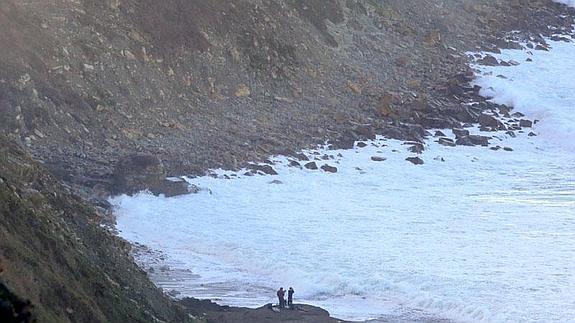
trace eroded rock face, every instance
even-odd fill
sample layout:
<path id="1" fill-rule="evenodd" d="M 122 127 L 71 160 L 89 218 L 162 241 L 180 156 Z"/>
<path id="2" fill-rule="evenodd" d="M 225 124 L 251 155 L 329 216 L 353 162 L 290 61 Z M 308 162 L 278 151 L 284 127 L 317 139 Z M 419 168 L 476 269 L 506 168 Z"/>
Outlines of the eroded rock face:
<path id="1" fill-rule="evenodd" d="M 155 156 L 147 154 L 131 154 L 120 159 L 117 164 L 114 174 L 113 181 L 114 185 L 113 189 L 114 193 L 125 193 L 132 194 L 144 190 L 159 186 L 166 177 L 165 170 L 161 161 Z"/>

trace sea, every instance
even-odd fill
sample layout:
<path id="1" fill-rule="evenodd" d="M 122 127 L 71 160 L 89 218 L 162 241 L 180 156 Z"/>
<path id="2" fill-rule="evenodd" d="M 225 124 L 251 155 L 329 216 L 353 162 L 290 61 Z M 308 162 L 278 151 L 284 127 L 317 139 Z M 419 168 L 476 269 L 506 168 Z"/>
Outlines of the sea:
<path id="1" fill-rule="evenodd" d="M 508 105 L 538 123 L 512 135 L 502 132 L 481 132 L 477 125 L 468 129 L 474 133 L 493 137 L 490 147 L 447 147 L 439 144 L 432 135 L 426 142 L 421 165 L 413 165 L 405 159 L 414 156 L 403 142 L 380 137 L 352 150 L 329 150 L 324 147 L 302 151 L 320 166 L 326 164 L 337 167 L 337 174 L 288 166 L 291 159 L 283 156 L 270 156 L 278 176 L 245 176 L 243 172 L 214 170 L 212 176 L 185 179 L 201 189 L 199 193 L 170 198 L 154 196 L 146 192 L 111 199 L 117 218 L 117 229 L 121 237 L 145 247 L 135 257 L 160 288 L 174 296 L 211 299 L 220 304 L 253 307 L 275 302 L 275 291 L 280 287 L 295 289 L 295 301 L 324 307 L 335 317 L 350 320 L 369 320 L 477 322 L 575 322 L 575 43 L 549 41 L 551 51 L 505 50 L 496 58 L 519 63 L 515 66 L 475 66 L 482 95 L 497 103 Z M 448 137 L 455 137 L 450 130 L 442 130 Z"/>

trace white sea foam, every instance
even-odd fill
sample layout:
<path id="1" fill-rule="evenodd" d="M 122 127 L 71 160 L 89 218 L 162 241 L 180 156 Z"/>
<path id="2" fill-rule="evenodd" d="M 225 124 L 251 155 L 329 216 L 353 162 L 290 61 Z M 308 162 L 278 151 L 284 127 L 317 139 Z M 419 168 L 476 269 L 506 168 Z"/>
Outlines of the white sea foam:
<path id="1" fill-rule="evenodd" d="M 228 180 L 206 177 L 191 179 L 191 183 L 212 191 L 174 198 L 155 197 L 143 193 L 133 197 L 122 196 L 111 200 L 117 208 L 118 228 L 124 238 L 165 252 L 165 259 L 160 261 L 176 271 L 187 269 L 198 275 L 161 286 L 180 289 L 182 296 L 214 298 L 225 304 L 254 306 L 273 301 L 274 289 L 294 285 L 297 300 L 316 304 L 343 318 L 366 319 L 389 315 L 407 319 L 427 314 L 467 322 L 575 322 L 575 154 L 568 138 L 575 126 L 572 118 L 575 95 L 573 80 L 575 44 L 551 42 L 552 52 L 504 51 L 501 57 L 521 62 L 521 66 L 483 68 L 484 75 L 477 81 L 495 101 L 515 105 L 517 109 L 541 120 L 535 130 L 540 136 L 527 137 L 528 130 L 513 139 L 498 133 L 491 143 L 514 148 L 514 153 L 475 147 L 445 147 L 429 140 L 424 154 L 425 166 L 415 166 L 406 162 L 406 146 L 398 141 L 378 139 L 365 148 L 343 151 L 319 151 L 341 157 L 325 162 L 339 168 L 337 175 L 286 167 L 286 158 L 276 158 L 278 177 L 258 176 Z M 372 162 L 370 156 L 385 156 L 386 162 Z M 533 59 L 532 63 L 523 62 L 527 55 Z M 269 184 L 275 178 L 284 184 Z"/>
<path id="2" fill-rule="evenodd" d="M 553 0 L 556 2 L 565 4 L 572 7 L 575 7 L 575 0 Z"/>
<path id="3" fill-rule="evenodd" d="M 575 46 L 571 43 L 563 42 L 551 42 L 553 50 L 549 52 L 541 51 L 531 51 L 505 50 L 497 57 L 506 61 L 514 60 L 523 66 L 512 68 L 503 66 L 483 68 L 485 73 L 478 79 L 477 84 L 483 87 L 481 94 L 485 96 L 492 97 L 494 102 L 515 107 L 516 110 L 526 114 L 533 119 L 537 119 L 541 121 L 535 128 L 550 141 L 557 143 L 571 152 L 575 152 L 575 98 L 573 94 L 575 88 L 575 64 L 572 63 Z M 527 58 L 534 61 L 526 62 Z"/>

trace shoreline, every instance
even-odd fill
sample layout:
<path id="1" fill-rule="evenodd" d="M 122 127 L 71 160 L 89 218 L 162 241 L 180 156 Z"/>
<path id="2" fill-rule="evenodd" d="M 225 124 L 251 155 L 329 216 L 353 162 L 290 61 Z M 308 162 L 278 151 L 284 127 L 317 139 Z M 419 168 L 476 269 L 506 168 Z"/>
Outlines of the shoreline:
<path id="1" fill-rule="evenodd" d="M 193 121 L 194 129 L 177 120 L 152 125 L 139 119 L 137 112 L 107 106 L 106 102 L 95 102 L 97 115 L 88 114 L 85 118 L 118 124 L 124 129 L 99 129 L 86 124 L 84 134 L 71 133 L 75 140 L 72 144 L 59 137 L 62 129 L 41 129 L 20 135 L 9 134 L 84 198 L 99 206 L 105 206 L 106 195 L 138 191 L 149 187 L 135 184 L 127 187 L 117 187 L 116 170 L 121 159 L 137 152 L 157 159 L 163 166 L 162 172 L 167 176 L 202 175 L 211 168 L 239 169 L 253 162 L 264 161 L 269 154 L 288 154 L 302 148 L 311 148 L 328 140 L 340 148 L 349 147 L 350 141 L 379 134 L 402 140 L 421 141 L 424 128 L 458 128 L 467 122 L 476 121 L 476 116 L 484 107 L 475 110 L 461 109 L 461 98 L 473 93 L 467 84 L 471 77 L 465 52 L 471 50 L 497 51 L 501 48 L 512 48 L 518 45 L 516 41 L 502 38 L 509 32 L 522 29 L 521 37 L 532 37 L 537 44 L 542 40 L 540 35 L 551 36 L 550 25 L 562 32 L 570 18 L 558 19 L 557 14 L 575 12 L 549 0 L 543 0 L 536 3 L 527 3 L 517 7 L 499 3 L 468 5 L 458 4 L 457 10 L 471 21 L 462 23 L 455 17 L 443 17 L 447 22 L 456 19 L 453 29 L 440 25 L 434 27 L 422 8 L 437 10 L 436 6 L 427 4 L 393 4 L 390 9 L 347 18 L 367 28 L 363 33 L 348 26 L 346 30 L 360 36 L 371 31 L 391 42 L 391 50 L 376 43 L 360 44 L 331 37 L 344 45 L 341 51 L 320 47 L 322 55 L 329 55 L 328 60 L 313 56 L 324 70 L 322 77 L 301 62 L 286 61 L 299 72 L 285 79 L 289 88 L 300 83 L 314 93 L 309 95 L 296 88 L 296 94 L 276 93 L 275 84 L 282 78 L 263 83 L 260 90 L 241 87 L 229 96 L 216 87 L 213 77 L 206 95 L 200 93 L 204 90 L 199 83 L 193 93 L 199 106 L 191 116 L 169 106 L 169 118 Z M 389 33 L 376 32 L 367 20 L 372 13 L 400 21 L 394 26 L 378 25 Z M 130 51 L 126 65 L 146 71 L 152 61 L 148 54 L 141 65 L 139 56 Z M 411 10 L 425 16 L 426 26 L 401 18 L 404 10 Z M 241 115 L 246 114 L 255 118 L 234 118 L 221 105 L 232 108 Z M 355 57 L 358 51 L 365 50 L 374 57 L 368 59 Z M 94 73 L 88 79 L 98 79 L 98 69 L 89 64 L 88 69 Z M 167 76 L 173 78 L 183 72 L 171 67 Z M 219 85 L 234 90 L 238 85 L 238 79 L 234 84 Z M 150 134 L 138 132 L 138 127 L 150 128 Z M 395 35 L 397 26 L 409 35 Z M 200 127 L 200 118 L 209 124 L 211 128 Z M 178 105 L 188 106 L 191 98 L 187 98 Z M 330 28 L 321 27 L 328 39 Z M 159 136 L 157 132 L 169 131 L 169 136 Z M 369 66 L 375 61 L 381 60 L 381 66 Z M 468 30 L 471 22 L 479 28 Z M 266 84 L 274 85 L 273 91 L 266 88 Z M 149 74 L 160 79 L 166 75 Z M 314 15 L 313 19 L 331 19 Z M 413 31 L 422 32 L 420 36 L 412 35 Z M 280 82 L 278 92 L 285 92 Z M 333 67 L 340 63 L 343 71 Z M 268 124 L 258 119 L 270 119 Z M 303 77 L 305 71 L 313 75 Z M 391 71 L 398 77 L 387 75 Z"/>
<path id="2" fill-rule="evenodd" d="M 177 160 L 169 160 L 145 153 L 141 155 L 158 161 L 162 168 L 163 174 L 170 178 L 211 176 L 210 172 L 216 169 L 236 171 L 246 168 L 254 173 L 262 172 L 268 175 L 268 170 L 249 168 L 259 164 L 266 164 L 270 156 L 282 155 L 298 159 L 301 149 L 314 149 L 327 143 L 334 149 L 352 149 L 354 141 L 374 139 L 376 135 L 399 140 L 418 146 L 426 139 L 434 137 L 429 129 L 462 129 L 471 124 L 481 124 L 492 130 L 500 130 L 489 120 L 480 120 L 481 115 L 502 112 L 504 116 L 517 112 L 513 108 L 495 104 L 479 94 L 481 88 L 472 86 L 475 76 L 473 68 L 476 64 L 490 66 L 509 66 L 510 62 L 496 60 L 492 55 L 500 53 L 501 50 L 527 48 L 544 51 L 548 50 L 545 38 L 560 40 L 566 40 L 562 36 L 575 37 L 575 30 L 558 30 L 564 33 L 551 33 L 548 28 L 538 30 L 531 26 L 525 30 L 508 30 L 497 32 L 498 36 L 481 40 L 476 46 L 476 53 L 483 53 L 483 58 L 468 56 L 470 48 L 449 55 L 456 57 L 457 73 L 445 76 L 449 78 L 446 83 L 436 85 L 427 98 L 429 106 L 405 120 L 398 116 L 392 111 L 378 120 L 370 117 L 368 122 L 334 122 L 334 130 L 327 130 L 322 140 L 260 150 L 256 152 L 256 156 L 236 158 L 233 163 L 209 162 L 202 165 L 190 165 L 185 168 L 175 168 L 171 165 Z M 109 210 L 109 206 L 105 200 L 110 196 L 116 196 L 122 194 L 133 194 L 149 188 L 156 195 L 162 194 L 175 195 L 183 194 L 179 185 L 169 185 L 141 182 L 118 188 L 105 188 L 99 185 L 97 193 L 87 186 L 77 187 L 82 196 Z M 405 96 L 414 96 L 417 102 L 417 92 L 402 90 L 400 96 L 395 97 L 395 93 L 388 99 L 394 102 L 389 104 L 389 108 L 394 110 L 418 103 Z M 571 18 L 575 26 L 575 8 L 553 2 L 557 6 L 565 6 L 561 12 L 573 14 Z M 115 181 L 125 175 L 113 170 L 108 175 Z M 149 175 L 144 168 L 141 173 L 128 174 L 138 176 Z M 467 143 L 462 145 L 482 145 L 477 142 Z M 439 110 L 429 114 L 427 110 L 433 108 Z M 193 170 L 187 170 L 190 166 Z"/>
<path id="3" fill-rule="evenodd" d="M 218 317 L 225 317 L 224 322 L 245 322 L 243 321 L 234 321 L 236 315 L 247 316 L 246 323 L 257 322 L 273 322 L 286 320 L 290 321 L 299 316 L 302 320 L 296 322 L 322 322 L 361 323 L 399 322 L 430 323 L 449 323 L 454 321 L 437 317 L 439 316 L 415 310 L 398 315 L 383 314 L 376 318 L 363 319 L 354 317 L 344 318 L 333 314 L 320 304 L 304 300 L 302 304 L 296 299 L 296 305 L 305 309 L 303 311 L 289 312 L 289 310 L 282 310 L 288 314 L 282 315 L 269 309 L 270 304 L 277 308 L 277 301 L 274 290 L 269 290 L 269 297 L 268 301 L 255 302 L 251 305 L 244 304 L 238 305 L 222 303 L 217 297 L 204 298 L 190 295 L 198 295 L 191 288 L 182 289 L 186 281 L 197 279 L 198 275 L 186 269 L 175 269 L 166 264 L 159 261 L 153 265 L 149 262 L 141 262 L 137 264 L 146 270 L 148 277 L 168 296 L 175 302 L 188 309 L 193 316 L 204 317 L 209 320 Z M 224 293 L 235 290 L 219 283 L 214 286 L 207 284 L 199 284 L 204 289 L 211 290 L 210 294 L 218 293 Z M 139 253 L 154 254 L 154 257 L 163 258 L 162 252 L 149 250 L 146 246 L 138 245 Z M 262 321 L 253 320 L 258 317 Z M 136 259 L 141 258 L 136 255 Z"/>
<path id="4" fill-rule="evenodd" d="M 263 320 L 260 322 L 266 322 L 264 317 L 269 316 L 269 309 L 265 306 L 256 308 L 233 307 L 222 305 L 217 305 L 217 311 L 214 307 L 208 316 L 217 316 L 222 322 L 226 322 L 228 316 L 233 317 L 237 315 L 241 315 L 250 317 L 250 321 L 245 322 L 253 322 L 254 319 Z M 436 318 L 431 318 L 423 314 L 421 318 L 416 318 L 409 321 L 418 322 L 451 322 L 453 320 Z M 361 321 L 362 322 L 402 322 L 406 321 L 405 318 L 389 316 L 391 317 L 383 317 L 379 319 Z M 328 320 L 324 322 L 352 322 L 350 321 L 345 321 L 334 318 L 327 319 L 324 314 L 321 314 L 322 318 Z M 505 108 L 499 105 L 495 105 L 495 109 L 499 109 L 499 112 L 507 110 Z M 186 298 L 179 303 L 191 300 L 194 300 L 191 302 L 205 302 L 199 300 Z M 496 65 L 503 65 L 507 63 L 504 61 L 499 61 Z M 510 106 L 509 113 L 520 112 L 515 110 L 512 111 L 513 107 Z M 313 306 L 309 305 L 309 308 L 316 310 L 322 310 Z M 300 318 L 302 322 L 308 322 L 306 318 Z M 285 320 L 292 320 L 293 316 L 289 318 L 285 318 Z M 221 315 L 222 311 L 226 312 L 226 315 Z M 485 56 L 484 58 L 478 58 L 478 60 L 485 60 Z M 279 318 L 274 316 L 273 320 L 277 320 Z M 530 126 L 525 128 L 528 129 L 532 127 Z M 512 129 L 516 131 L 521 129 Z M 488 99 L 484 98 L 484 102 Z M 361 322 L 359 321 L 352 321 L 355 322 Z M 487 52 L 487 58 L 489 55 Z M 533 122 L 530 119 L 529 122 Z M 303 306 L 307 305 L 301 304 Z"/>
<path id="5" fill-rule="evenodd" d="M 418 322 L 453 322 L 453 320 L 437 318 L 436 316 L 432 315 L 427 315 L 424 313 L 419 313 L 419 316 L 415 315 L 405 316 L 383 316 L 382 321 L 401 322 L 406 321 L 406 317 L 409 317 L 409 321 Z M 174 290 L 178 290 L 177 285 L 178 278 L 170 274 L 170 268 L 166 266 L 165 270 L 165 275 L 164 281 L 168 283 L 168 286 L 161 283 L 158 284 L 158 279 L 153 277 L 155 274 L 151 275 L 152 280 L 157 284 L 163 288 L 168 295 L 175 296 L 180 296 L 173 293 Z M 527 133 L 523 133 L 525 134 L 520 134 L 521 138 L 513 139 L 508 139 L 506 142 L 506 148 L 508 144 L 508 146 L 518 148 L 513 145 L 513 141 L 518 140 L 522 140 L 527 139 Z M 204 285 L 200 288 L 212 289 L 211 288 L 219 289 L 220 287 L 225 293 L 226 289 L 226 285 L 222 283 L 223 284 L 216 284 L 215 286 L 211 286 L 208 284 Z M 183 295 L 193 295 L 198 293 L 192 292 L 194 288 L 190 289 L 190 285 L 186 287 L 190 290 L 189 291 L 179 290 L 185 294 Z M 396 141 L 397 145 L 390 145 L 386 152 L 390 149 L 401 149 L 402 144 Z M 282 175 L 287 171 L 285 162 L 281 168 L 277 168 L 278 172 Z M 219 180 L 222 181 L 233 181 L 233 179 L 225 180 L 226 176 L 220 173 Z M 274 176 L 263 176 L 261 177 L 264 182 L 271 180 Z M 469 149 L 486 150 L 489 148 L 479 147 L 472 147 Z M 325 309 L 321 304 L 310 302 L 314 306 L 318 306 Z M 495 136 L 500 135 L 504 135 L 506 132 L 499 132 L 494 134 Z M 429 156 L 424 152 L 423 156 L 421 157 L 430 162 L 429 158 L 425 158 L 425 156 Z M 155 267 L 154 272 L 159 273 L 158 268 L 161 266 L 159 265 Z M 406 162 L 405 167 L 419 167 L 410 165 Z M 381 322 L 378 320 L 373 321 L 367 320 L 369 321 L 360 321 L 363 322 Z M 278 178 L 287 183 L 290 181 L 284 181 L 284 178 L 280 176 Z M 327 174 L 316 174 L 319 176 L 330 176 Z M 372 154 L 367 153 L 362 155 L 369 157 Z M 345 171 L 346 167 L 340 166 L 344 169 L 340 169 L 340 171 Z M 185 274 L 195 275 L 191 272 L 190 272 L 186 272 Z M 386 139 L 385 143 L 388 144 L 391 142 Z M 273 291 L 269 291 L 269 295 L 273 295 Z M 452 148 L 454 151 L 462 148 Z M 237 290 L 233 287 L 229 287 L 234 291 Z M 447 160 L 453 159 L 445 156 Z M 215 189 L 214 192 L 216 194 L 219 192 Z M 149 268 L 149 266 L 145 266 L 141 268 Z M 171 284 L 175 287 L 167 287 Z M 507 153 L 502 151 L 501 154 L 507 154 Z M 373 166 L 377 164 L 376 162 L 373 162 Z M 429 152 L 433 152 L 436 150 L 433 149 Z M 185 286 L 188 283 L 182 282 Z M 204 187 L 203 185 L 199 185 L 199 187 Z M 512 152 L 508 153 L 510 154 L 515 154 Z M 294 171 L 299 172 L 295 168 Z M 263 301 L 260 305 L 264 305 Z M 334 155 L 338 153 L 335 151 Z M 365 169 L 362 165 L 362 169 Z M 242 181 L 239 178 L 238 181 Z M 209 299 L 213 299 L 211 296 Z M 244 311 L 250 311 L 249 309 Z M 471 150 L 466 150 L 469 152 Z M 209 294 L 214 294 L 212 292 Z M 326 152 L 329 154 L 329 151 Z M 349 165 L 346 166 L 349 168 Z M 166 263 L 162 264 L 166 265 Z"/>

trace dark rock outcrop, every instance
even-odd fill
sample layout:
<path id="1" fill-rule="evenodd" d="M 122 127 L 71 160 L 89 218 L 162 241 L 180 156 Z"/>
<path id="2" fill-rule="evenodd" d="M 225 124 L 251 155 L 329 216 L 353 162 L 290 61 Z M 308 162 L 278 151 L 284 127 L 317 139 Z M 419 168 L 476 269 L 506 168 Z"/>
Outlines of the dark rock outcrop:
<path id="1" fill-rule="evenodd" d="M 425 149 L 424 145 L 420 143 L 410 143 L 412 144 L 408 149 L 408 151 L 418 154 L 422 154 Z"/>
<path id="2" fill-rule="evenodd" d="M 457 145 L 452 139 L 448 138 L 440 138 L 438 141 L 438 143 L 444 146 L 455 147 Z"/>
<path id="3" fill-rule="evenodd" d="M 519 122 L 520 127 L 527 128 L 531 128 L 533 126 L 533 122 L 529 120 L 523 119 Z"/>
<path id="4" fill-rule="evenodd" d="M 312 306 L 300 304 L 294 304 L 295 310 L 290 310 L 286 309 L 280 310 L 270 304 L 264 306 L 256 309 L 240 308 L 236 308 L 225 306 L 220 306 L 208 300 L 201 300 L 186 298 L 178 303 L 191 314 L 195 316 L 206 316 L 208 322 L 229 323 L 276 323 L 281 322 L 318 323 L 330 323 L 345 322 L 330 317 L 329 313 L 322 309 Z"/>
<path id="5" fill-rule="evenodd" d="M 496 117 L 489 115 L 485 114 L 481 114 L 478 121 L 480 125 L 482 128 L 495 131 L 496 130 L 505 130 L 506 128 L 501 121 L 499 121 Z"/>
<path id="6" fill-rule="evenodd" d="M 309 162 L 304 165 L 305 168 L 311 170 L 318 170 L 318 167 L 316 163 L 314 162 Z"/>
<path id="7" fill-rule="evenodd" d="M 491 138 L 491 137 L 476 135 L 470 135 L 469 138 L 474 145 L 487 146 L 489 145 L 489 141 Z"/>
<path id="8" fill-rule="evenodd" d="M 189 193 L 189 185 L 183 180 L 170 180 L 166 179 L 166 173 L 162 162 L 155 156 L 144 154 L 131 154 L 123 158 L 117 163 L 115 171 L 113 175 L 113 185 L 112 189 L 113 193 L 118 194 L 124 193 L 133 194 L 144 190 L 148 190 L 156 195 L 163 195 L 170 197 L 187 194 Z"/>
<path id="9" fill-rule="evenodd" d="M 149 188 L 151 192 L 155 195 L 163 195 L 166 197 L 171 197 L 183 195 L 188 194 L 195 191 L 194 189 L 190 190 L 189 184 L 183 180 L 172 180 L 164 179 L 156 185 Z"/>
<path id="10" fill-rule="evenodd" d="M 270 175 L 278 175 L 278 174 L 271 165 L 267 165 L 249 164 L 246 168 L 256 173 L 258 172 L 262 172 L 263 174 Z"/>
<path id="11" fill-rule="evenodd" d="M 162 162 L 155 156 L 144 154 L 131 154 L 120 159 L 116 166 L 113 178 L 114 187 L 113 188 L 114 193 L 127 193 L 131 194 L 154 187 L 158 187 L 166 177 L 166 173 Z"/>
<path id="12" fill-rule="evenodd" d="M 461 137 L 465 137 L 470 135 L 469 131 L 465 129 L 455 128 L 451 130 L 456 137 L 456 139 Z"/>
<path id="13" fill-rule="evenodd" d="M 361 140 L 372 140 L 376 138 L 376 133 L 374 128 L 370 125 L 360 125 L 355 127 L 353 131 L 356 133 L 357 137 Z"/>
<path id="14" fill-rule="evenodd" d="M 289 167 L 300 167 L 301 169 L 301 163 L 297 161 L 294 160 L 290 160 L 288 164 Z"/>
<path id="15" fill-rule="evenodd" d="M 499 61 L 494 57 L 490 55 L 486 55 L 486 56 L 479 60 L 477 62 L 480 64 L 488 66 L 496 66 L 500 65 Z"/>
<path id="16" fill-rule="evenodd" d="M 355 143 L 356 140 L 360 139 L 354 132 L 350 131 L 345 131 L 340 137 L 335 140 L 331 142 L 331 149 L 351 149 L 354 147 Z"/>
<path id="17" fill-rule="evenodd" d="M 474 146 L 473 142 L 472 141 L 469 137 L 470 136 L 464 136 L 466 137 L 461 137 L 456 140 L 455 143 L 456 145 L 463 146 Z"/>
<path id="18" fill-rule="evenodd" d="M 415 165 L 423 165 L 424 163 L 424 161 L 419 157 L 409 157 L 405 159 Z"/>
<path id="19" fill-rule="evenodd" d="M 326 164 L 322 166 L 321 165 L 321 169 L 326 172 L 331 173 L 337 173 L 338 170 L 337 167 L 331 166 Z"/>

